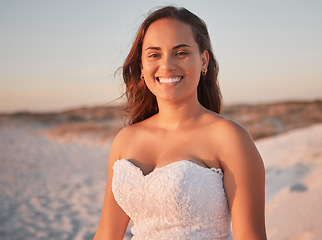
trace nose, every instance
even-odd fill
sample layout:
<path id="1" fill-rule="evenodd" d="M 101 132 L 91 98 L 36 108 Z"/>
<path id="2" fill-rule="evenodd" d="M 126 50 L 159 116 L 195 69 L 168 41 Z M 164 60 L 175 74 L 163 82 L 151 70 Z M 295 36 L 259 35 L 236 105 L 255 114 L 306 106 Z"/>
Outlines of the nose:
<path id="1" fill-rule="evenodd" d="M 160 62 L 160 68 L 163 70 L 170 71 L 175 69 L 176 68 L 175 59 L 170 55 L 167 55 L 163 56 L 163 57 Z"/>

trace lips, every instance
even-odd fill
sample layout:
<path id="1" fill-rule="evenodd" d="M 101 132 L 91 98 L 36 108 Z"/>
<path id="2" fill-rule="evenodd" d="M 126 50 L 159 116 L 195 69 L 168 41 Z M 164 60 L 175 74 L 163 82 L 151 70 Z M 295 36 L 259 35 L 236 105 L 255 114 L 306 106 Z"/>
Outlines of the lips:
<path id="1" fill-rule="evenodd" d="M 178 77 L 172 77 L 168 78 L 162 77 L 157 77 L 157 80 L 161 83 L 176 83 L 180 82 L 183 78 L 182 76 Z"/>

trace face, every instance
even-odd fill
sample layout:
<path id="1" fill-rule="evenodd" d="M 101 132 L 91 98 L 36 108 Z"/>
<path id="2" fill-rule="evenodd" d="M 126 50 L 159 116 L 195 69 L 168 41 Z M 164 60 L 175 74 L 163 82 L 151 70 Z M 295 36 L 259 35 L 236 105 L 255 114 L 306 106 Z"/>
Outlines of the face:
<path id="1" fill-rule="evenodd" d="M 189 98 L 197 99 L 197 87 L 199 82 L 201 71 L 207 70 L 209 56 L 207 51 L 200 53 L 198 45 L 195 40 L 190 26 L 177 20 L 167 18 L 156 21 L 150 25 L 143 40 L 141 61 L 142 60 L 141 72 L 143 73 L 145 83 L 152 93 L 157 97 L 158 101 L 162 100 L 169 101 L 176 101 L 185 100 Z"/>

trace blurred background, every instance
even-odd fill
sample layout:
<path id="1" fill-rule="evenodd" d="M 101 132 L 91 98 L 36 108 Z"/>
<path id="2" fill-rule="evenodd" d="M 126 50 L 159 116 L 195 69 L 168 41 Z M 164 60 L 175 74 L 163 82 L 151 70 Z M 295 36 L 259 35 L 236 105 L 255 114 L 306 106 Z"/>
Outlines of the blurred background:
<path id="1" fill-rule="evenodd" d="M 318 239 L 322 232 L 318 224 L 322 219 L 315 213 L 322 208 L 317 206 L 322 196 L 321 178 L 322 174 L 322 92 L 322 1 L 274 1 L 188 1 L 148 1 L 71 0 L 67 1 L 13 0 L 0 0 L 0 239 L 92 239 L 98 225 L 105 189 L 106 163 L 111 142 L 115 135 L 126 123 L 120 107 L 124 99 L 117 100 L 124 91 L 121 75 L 115 71 L 122 66 L 139 26 L 151 9 L 167 5 L 184 6 L 206 22 L 212 41 L 214 52 L 220 66 L 219 79 L 223 96 L 223 115 L 239 122 L 246 127 L 254 139 L 262 155 L 266 166 L 267 224 L 269 239 Z M 131 236 L 128 230 L 126 238 Z"/>
<path id="2" fill-rule="evenodd" d="M 113 76 L 117 68 L 121 66 L 129 50 L 138 27 L 150 9 L 169 4 L 186 7 L 199 16 L 207 23 L 215 54 L 220 64 L 220 80 L 225 104 L 246 103 L 260 103 L 289 100 L 310 100 L 322 97 L 322 69 L 321 65 L 322 19 L 320 12 L 322 5 L 320 1 L 297 1 L 292 0 L 278 1 L 198 1 L 93 1 L 79 0 L 61 1 L 17 0 L 13 1 L 3 0 L 0 3 L 0 79 L 1 83 L 0 94 L 0 112 L 9 112 L 25 110 L 40 111 L 48 111 L 106 103 L 120 96 L 123 91 L 120 79 Z"/>

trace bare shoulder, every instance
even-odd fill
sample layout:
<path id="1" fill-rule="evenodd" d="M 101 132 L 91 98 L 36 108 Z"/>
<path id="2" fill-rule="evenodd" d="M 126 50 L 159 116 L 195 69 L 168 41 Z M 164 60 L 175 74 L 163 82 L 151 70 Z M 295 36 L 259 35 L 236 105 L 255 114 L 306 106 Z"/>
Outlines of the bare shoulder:
<path id="1" fill-rule="evenodd" d="M 250 134 L 248 132 L 243 126 L 236 122 L 232 120 L 219 115 L 216 122 L 212 125 L 213 129 L 216 134 L 216 137 L 220 137 L 222 143 L 223 140 L 228 141 L 233 141 L 233 142 L 241 140 L 243 141 L 248 140 L 252 141 Z"/>
<path id="2" fill-rule="evenodd" d="M 125 147 L 127 144 L 135 134 L 133 133 L 137 130 L 136 129 L 133 125 L 129 125 L 120 130 L 115 137 L 112 144 L 110 151 L 109 158 L 109 162 L 111 162 L 112 163 L 121 158 L 123 152 Z"/>
<path id="3" fill-rule="evenodd" d="M 135 125 L 129 125 L 127 126 L 126 126 L 119 131 L 115 137 L 114 140 L 115 143 L 120 143 L 127 140 L 127 139 L 131 137 L 136 130 L 136 129 Z"/>
<path id="4" fill-rule="evenodd" d="M 238 123 L 232 120 L 226 118 L 219 115 L 215 115 L 215 120 L 211 125 L 211 138 L 216 147 L 216 148 L 221 165 L 225 165 L 227 166 L 232 164 L 236 165 L 237 160 L 239 164 L 243 164 L 247 165 L 249 162 L 256 161 L 261 161 L 261 159 L 257 149 L 252 138 L 246 129 Z"/>
<path id="5" fill-rule="evenodd" d="M 210 133 L 214 140 L 220 139 L 220 143 L 224 140 L 229 140 L 229 141 L 233 140 L 244 139 L 251 139 L 250 135 L 244 127 L 238 123 L 219 114 L 211 112 L 210 114 L 207 114 L 207 118 L 209 123 L 208 128 L 209 126 L 208 132 Z"/>
<path id="6" fill-rule="evenodd" d="M 131 145 L 135 144 L 142 134 L 144 134 L 145 125 L 144 121 L 130 125 L 127 126 L 120 130 L 113 140 L 113 142 L 110 153 L 112 162 L 113 161 L 122 158 L 122 156 L 126 155 L 125 153 L 126 149 L 130 148 Z"/>

